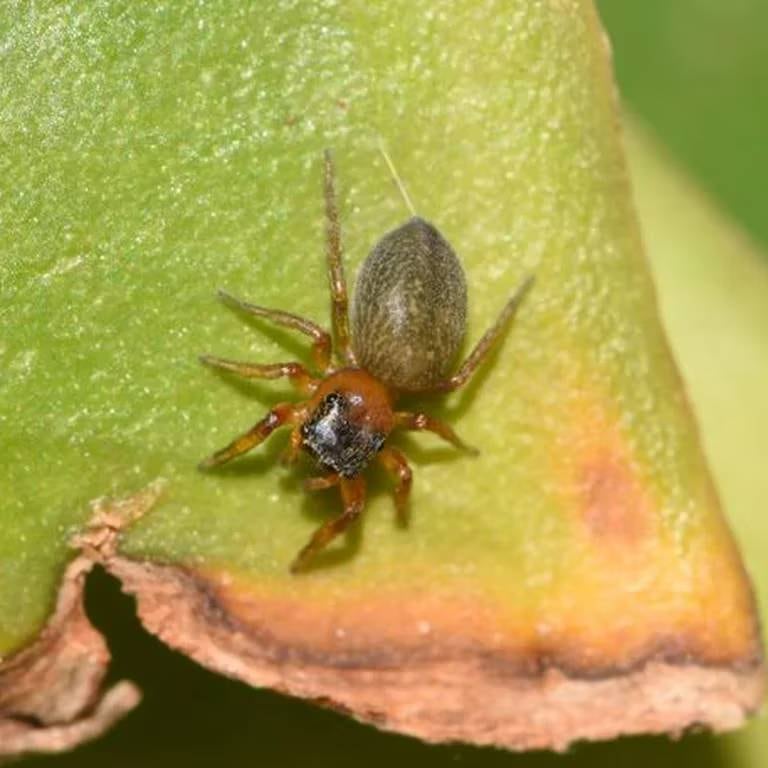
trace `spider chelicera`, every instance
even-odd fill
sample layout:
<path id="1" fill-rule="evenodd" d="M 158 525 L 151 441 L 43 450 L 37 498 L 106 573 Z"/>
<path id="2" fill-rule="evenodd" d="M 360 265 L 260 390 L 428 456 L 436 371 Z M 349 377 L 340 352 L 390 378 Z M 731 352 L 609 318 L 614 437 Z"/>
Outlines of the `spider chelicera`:
<path id="1" fill-rule="evenodd" d="M 395 429 L 431 431 L 463 451 L 476 452 L 464 444 L 449 425 L 426 414 L 395 409 L 401 393 L 445 393 L 462 387 L 481 364 L 508 324 L 533 280 L 527 277 L 457 371 L 448 373 L 465 334 L 467 301 L 465 277 L 460 262 L 449 244 L 434 226 L 416 215 L 386 152 L 384 156 L 413 214 L 405 224 L 383 236 L 365 260 L 357 279 L 350 330 L 347 290 L 344 276 L 334 168 L 330 152 L 324 152 L 324 188 L 327 236 L 326 246 L 333 336 L 313 322 L 285 311 L 249 304 L 220 291 L 221 298 L 248 313 L 310 336 L 314 362 L 321 375 L 315 376 L 299 362 L 259 364 L 234 361 L 207 355 L 200 358 L 204 364 L 248 378 L 271 379 L 287 377 L 306 400 L 276 405 L 252 428 L 199 464 L 203 470 L 224 463 L 255 448 L 281 426 L 292 427 L 286 461 L 294 462 L 303 448 L 314 457 L 326 474 L 306 480 L 305 489 L 312 491 L 339 486 L 344 511 L 318 528 L 291 565 L 294 572 L 303 569 L 311 558 L 357 519 L 364 508 L 366 488 L 363 472 L 374 458 L 395 478 L 394 501 L 399 518 L 405 522 L 413 474 L 403 453 L 386 440 Z"/>

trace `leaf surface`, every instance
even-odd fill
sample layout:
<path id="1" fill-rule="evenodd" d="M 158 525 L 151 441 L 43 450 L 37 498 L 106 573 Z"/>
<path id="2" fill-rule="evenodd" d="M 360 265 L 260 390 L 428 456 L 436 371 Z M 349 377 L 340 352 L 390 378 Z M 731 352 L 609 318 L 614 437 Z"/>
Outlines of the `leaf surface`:
<path id="1" fill-rule="evenodd" d="M 519 746 L 562 746 L 572 738 L 603 737 L 620 731 L 678 729 L 695 720 L 721 727 L 737 724 L 759 695 L 760 646 L 749 587 L 720 511 L 691 415 L 659 323 L 629 193 L 604 43 L 588 3 L 459 3 L 443 10 L 416 3 L 374 8 L 328 4 L 281 5 L 270 14 L 223 0 L 206 6 L 131 7 L 71 3 L 32 13 L 7 9 L 2 133 L 13 150 L 2 158 L 3 361 L 4 502 L 0 549 L 0 651 L 10 655 L 34 637 L 51 611 L 57 583 L 72 554 L 70 539 L 89 519 L 88 501 L 104 495 L 123 497 L 163 477 L 164 496 L 104 559 L 139 595 L 142 618 L 169 642 L 218 669 L 306 696 L 326 698 L 364 718 L 431 739 L 459 738 Z M 415 465 L 411 525 L 397 528 L 386 478 L 375 476 L 364 521 L 304 576 L 290 576 L 287 565 L 317 525 L 338 509 L 338 501 L 301 492 L 310 464 L 289 471 L 278 466 L 281 438 L 216 474 L 200 475 L 194 465 L 290 394 L 284 386 L 242 384 L 204 370 L 195 361 L 201 351 L 254 362 L 308 357 L 305 343 L 225 310 L 213 297 L 218 286 L 256 303 L 288 309 L 326 324 L 328 313 L 323 257 L 321 151 L 330 146 L 336 155 L 345 252 L 350 277 L 378 238 L 408 216 L 376 145 L 386 142 L 420 214 L 437 225 L 464 260 L 470 295 L 469 345 L 481 336 L 525 274 L 538 279 L 501 348 L 466 391 L 422 406 L 449 421 L 482 454 L 472 460 L 421 435 L 398 440 Z M 530 679 L 578 687 L 578 701 L 599 703 L 568 731 L 568 705 L 544 725 L 527 720 L 502 697 L 467 726 L 453 722 L 466 704 L 436 685 L 410 690 L 393 677 L 388 701 L 376 699 L 390 670 L 448 679 L 456 692 L 480 663 L 483 669 L 475 694 L 480 700 Z M 693 663 L 741 681 L 724 714 L 711 700 L 691 709 L 691 683 L 684 706 L 645 722 L 634 710 L 617 725 L 616 708 L 637 674 L 651 674 L 650 690 Z M 602 700 L 586 682 L 597 675 L 620 686 Z M 369 671 L 378 682 L 369 692 L 345 669 Z M 398 697 L 401 690 L 424 705 L 414 714 Z M 233 628 L 249 640 L 248 648 L 228 646 Z M 174 612 L 203 624 L 174 625 Z"/>

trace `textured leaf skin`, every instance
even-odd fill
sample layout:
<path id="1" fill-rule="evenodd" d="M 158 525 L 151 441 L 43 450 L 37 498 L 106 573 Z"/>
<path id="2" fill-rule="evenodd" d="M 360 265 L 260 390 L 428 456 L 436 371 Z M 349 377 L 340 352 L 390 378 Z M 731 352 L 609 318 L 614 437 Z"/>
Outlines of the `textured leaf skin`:
<path id="1" fill-rule="evenodd" d="M 445 12 L 407 3 L 372 9 L 354 5 L 284 4 L 271 13 L 224 0 L 201 8 L 181 4 L 158 8 L 71 3 L 31 13 L 5 9 L 7 39 L 2 126 L 13 151 L 2 159 L 2 299 L 8 331 L 2 342 L 5 501 L 0 539 L 0 650 L 10 653 L 32 637 L 48 614 L 58 576 L 70 555 L 67 538 L 87 518 L 87 500 L 103 494 L 123 494 L 161 476 L 170 480 L 166 500 L 124 540 L 124 553 L 186 565 L 222 583 L 227 597 L 302 606 L 374 629 L 388 626 L 388 611 L 411 605 L 413 622 L 403 627 L 418 643 L 426 609 L 432 623 L 455 598 L 481 617 L 464 639 L 496 645 L 526 669 L 549 659 L 574 673 L 605 673 L 652 656 L 725 664 L 754 659 L 759 651 L 748 586 L 718 508 L 692 420 L 660 327 L 631 204 L 600 30 L 589 4 L 578 2 L 506 4 L 502 24 L 497 3 L 460 3 Z M 387 142 L 421 214 L 439 226 L 465 263 L 470 295 L 469 341 L 478 338 L 523 276 L 535 272 L 538 281 L 500 352 L 467 392 L 427 406 L 450 421 L 483 454 L 473 461 L 419 437 L 403 441 L 416 463 L 412 526 L 397 529 L 383 479 L 350 545 L 300 581 L 286 571 L 294 553 L 336 501 L 303 496 L 298 473 L 274 467 L 281 441 L 216 476 L 199 475 L 194 464 L 286 396 L 284 387 L 236 384 L 198 368 L 199 351 L 263 361 L 305 355 L 303 344 L 233 316 L 212 299 L 218 285 L 261 304 L 285 307 L 324 322 L 328 316 L 322 257 L 321 150 L 331 146 L 337 157 L 349 275 L 382 233 L 407 216 L 376 147 L 380 135 Z M 434 607 L 408 600 L 429 591 Z M 446 632 L 462 624 L 448 611 Z"/>

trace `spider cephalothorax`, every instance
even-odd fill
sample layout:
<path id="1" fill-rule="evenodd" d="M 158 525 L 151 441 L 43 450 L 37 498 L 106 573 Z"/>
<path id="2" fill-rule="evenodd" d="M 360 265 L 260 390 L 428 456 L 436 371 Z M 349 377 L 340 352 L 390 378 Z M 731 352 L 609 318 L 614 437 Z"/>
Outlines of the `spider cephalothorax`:
<path id="1" fill-rule="evenodd" d="M 300 429 L 303 447 L 316 458 L 321 466 L 343 478 L 351 478 L 360 473 L 380 450 L 393 426 L 393 417 L 389 395 L 384 390 L 371 396 L 370 389 L 376 382 L 363 371 L 346 368 L 330 378 L 329 385 L 339 387 L 323 395 Z M 376 394 L 380 395 L 376 404 Z"/>
<path id="2" fill-rule="evenodd" d="M 221 464 L 256 447 L 280 426 L 292 426 L 288 459 L 295 459 L 302 448 L 314 457 L 327 474 L 306 481 L 308 491 L 340 486 L 344 512 L 319 528 L 291 566 L 296 571 L 361 514 L 366 496 L 362 473 L 372 460 L 378 461 L 396 478 L 395 501 L 399 517 L 405 519 L 412 472 L 402 452 L 387 443 L 387 437 L 397 428 L 432 431 L 459 448 L 469 451 L 449 425 L 422 414 L 394 409 L 400 392 L 443 393 L 464 385 L 505 328 L 532 280 L 526 280 L 505 306 L 495 324 L 484 335 L 456 373 L 448 374 L 462 341 L 466 323 L 466 284 L 460 263 L 451 247 L 434 226 L 415 215 L 403 225 L 382 237 L 361 267 L 354 296 L 352 334 L 349 328 L 347 293 L 342 264 L 338 214 L 335 200 L 333 164 L 326 151 L 324 184 L 327 225 L 327 254 L 336 360 L 332 359 L 332 336 L 313 322 L 284 311 L 252 305 L 220 292 L 221 297 L 247 312 L 301 332 L 312 338 L 314 360 L 323 376 L 315 377 L 300 363 L 253 364 L 202 356 L 203 363 L 251 378 L 289 378 L 308 399 L 301 402 L 279 404 L 247 432 L 201 463 L 202 469 Z"/>

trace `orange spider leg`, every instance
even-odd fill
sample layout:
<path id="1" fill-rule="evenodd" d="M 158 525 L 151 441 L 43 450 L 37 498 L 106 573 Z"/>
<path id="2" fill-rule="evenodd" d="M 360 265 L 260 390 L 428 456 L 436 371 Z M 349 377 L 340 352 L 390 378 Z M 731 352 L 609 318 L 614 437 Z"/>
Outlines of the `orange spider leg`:
<path id="1" fill-rule="evenodd" d="M 336 472 L 328 475 L 309 478 L 305 480 L 304 485 L 305 490 L 310 491 L 315 491 L 324 490 L 335 486 L 340 483 L 341 477 Z"/>
<path id="2" fill-rule="evenodd" d="M 377 456 L 379 462 L 398 480 L 394 492 L 395 505 L 399 522 L 404 525 L 408 522 L 407 505 L 412 483 L 412 471 L 403 453 L 394 447 L 384 447 Z"/>
<path id="3" fill-rule="evenodd" d="M 314 393 L 319 382 L 312 377 L 304 366 L 295 362 L 262 364 L 234 361 L 210 355 L 204 355 L 199 358 L 201 363 L 211 367 L 229 371 L 245 378 L 277 379 L 283 377 L 289 378 L 292 384 L 302 393 L 308 395 Z"/>
<path id="4" fill-rule="evenodd" d="M 313 339 L 312 352 L 315 363 L 321 371 L 326 372 L 331 368 L 331 338 L 330 334 L 312 321 L 279 309 L 272 309 L 246 302 L 235 297 L 219 288 L 218 295 L 225 302 L 253 316 L 264 318 L 278 325 L 299 331 Z"/>
<path id="5" fill-rule="evenodd" d="M 332 308 L 332 323 L 337 353 L 345 364 L 355 366 L 356 360 L 352 347 L 349 326 L 348 297 L 342 259 L 341 236 L 335 189 L 335 173 L 331 154 L 327 149 L 324 154 L 324 193 L 325 199 L 327 266 Z"/>
<path id="6" fill-rule="evenodd" d="M 468 453 L 476 455 L 480 452 L 477 449 L 464 443 L 451 427 L 446 423 L 422 413 L 399 412 L 395 414 L 395 420 L 396 426 L 409 430 L 427 431 L 431 431 L 458 448 Z"/>
<path id="7" fill-rule="evenodd" d="M 291 571 L 296 572 L 305 568 L 312 557 L 331 542 L 336 537 L 345 531 L 360 515 L 363 509 L 365 500 L 365 482 L 361 474 L 351 478 L 341 478 L 339 483 L 344 508 L 341 514 L 327 522 L 317 529 L 305 547 L 301 550 L 291 566 Z"/>
<path id="8" fill-rule="evenodd" d="M 501 312 L 493 326 L 488 329 L 459 369 L 454 375 L 434 387 L 434 391 L 451 391 L 459 388 L 465 384 L 481 364 L 500 337 L 515 314 L 518 308 L 534 281 L 534 276 L 530 275 L 522 282 Z"/>
<path id="9" fill-rule="evenodd" d="M 283 454 L 281 460 L 284 465 L 290 465 L 295 463 L 298 459 L 302 447 L 303 441 L 301 433 L 301 425 L 297 424 L 292 430 L 290 436 L 288 446 Z"/>
<path id="10" fill-rule="evenodd" d="M 284 403 L 278 405 L 271 410 L 256 424 L 249 430 L 237 438 L 224 448 L 218 451 L 200 463 L 199 468 L 205 469 L 222 464 L 253 449 L 264 441 L 278 428 L 285 425 L 295 423 L 305 417 L 305 406 L 288 403 Z"/>

